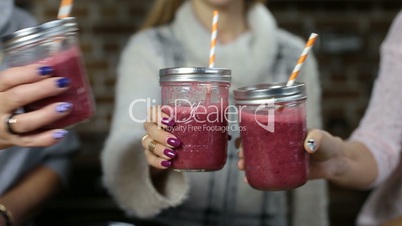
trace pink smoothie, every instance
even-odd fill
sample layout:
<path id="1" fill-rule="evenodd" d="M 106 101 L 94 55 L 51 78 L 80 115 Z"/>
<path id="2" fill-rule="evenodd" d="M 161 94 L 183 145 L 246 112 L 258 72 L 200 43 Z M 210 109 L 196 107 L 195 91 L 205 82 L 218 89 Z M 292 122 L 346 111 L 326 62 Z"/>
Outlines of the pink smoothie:
<path id="1" fill-rule="evenodd" d="M 213 171 L 222 169 L 226 162 L 227 152 L 227 142 L 228 138 L 227 127 L 228 124 L 222 112 L 222 108 L 215 105 L 211 105 L 203 107 L 174 107 L 175 126 L 171 128 L 168 131 L 175 135 L 182 143 L 182 147 L 176 149 L 177 153 L 176 157 L 172 162 L 172 168 L 177 170 L 190 171 Z"/>
<path id="2" fill-rule="evenodd" d="M 50 124 L 42 129 L 64 128 L 89 119 L 94 114 L 94 102 L 85 70 L 81 57 L 80 52 L 78 48 L 71 48 L 71 49 L 61 52 L 54 56 L 43 61 L 41 63 L 52 66 L 54 69 L 54 77 L 66 77 L 71 79 L 70 89 L 60 95 L 40 100 L 25 106 L 25 111 L 33 111 L 55 102 L 69 102 L 73 104 L 72 112 L 69 115 L 62 119 Z"/>
<path id="3" fill-rule="evenodd" d="M 309 156 L 304 150 L 303 143 L 307 133 L 304 109 L 300 108 L 287 108 L 275 111 L 274 128 L 274 132 L 269 132 L 258 124 L 257 121 L 264 125 L 268 125 L 268 118 L 267 114 L 258 114 L 256 118 L 254 112 L 248 112 L 244 110 L 241 113 L 241 120 L 240 124 L 246 128 L 241 131 L 241 135 L 244 151 L 245 171 L 248 182 L 253 188 L 261 190 L 285 190 L 295 188 L 302 185 L 306 182 L 308 176 Z"/>

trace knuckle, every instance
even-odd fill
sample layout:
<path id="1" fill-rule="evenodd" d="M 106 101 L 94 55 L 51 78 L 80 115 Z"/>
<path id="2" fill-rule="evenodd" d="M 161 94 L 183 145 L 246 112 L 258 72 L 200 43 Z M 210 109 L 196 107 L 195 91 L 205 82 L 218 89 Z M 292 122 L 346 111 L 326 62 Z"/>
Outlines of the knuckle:
<path id="1" fill-rule="evenodd" d="M 147 143 L 147 139 L 144 139 L 141 143 L 145 151 L 147 149 L 146 145 Z"/>
<path id="2" fill-rule="evenodd" d="M 149 122 L 145 122 L 143 125 L 144 129 L 147 131 L 148 131 L 150 127 L 150 126 L 153 124 Z"/>
<path id="3" fill-rule="evenodd" d="M 14 127 L 18 127 L 16 129 L 17 132 L 21 133 L 25 133 L 31 131 L 32 131 L 32 126 L 28 125 L 19 125 Z"/>
<path id="4" fill-rule="evenodd" d="M 162 149 L 162 145 L 161 145 L 158 143 L 155 148 L 154 151 L 155 155 L 159 156 L 163 156 L 162 153 L 163 153 Z"/>
<path id="5" fill-rule="evenodd" d="M 12 84 L 11 80 L 7 79 L 3 79 L 1 80 L 0 81 L 0 90 L 5 90 L 9 87 L 12 87 L 13 86 L 13 82 Z M 1 73 L 0 76 L 1 77 L 2 77 Z"/>
<path id="6" fill-rule="evenodd" d="M 24 106 L 27 100 L 27 95 L 24 95 L 22 89 L 14 89 L 9 91 L 9 101 L 11 105 L 11 102 L 13 106 L 19 107 Z"/>
<path id="7" fill-rule="evenodd" d="M 149 151 L 147 151 L 148 155 L 147 153 L 147 160 L 148 164 L 154 167 L 159 168 L 160 168 L 160 164 L 157 163 L 159 162 L 157 157 L 152 153 Z"/>
<path id="8" fill-rule="evenodd" d="M 342 143 L 343 141 L 343 139 L 342 138 L 338 136 L 334 136 L 334 140 L 339 143 Z"/>
<path id="9" fill-rule="evenodd" d="M 35 140 L 27 137 L 21 137 L 20 140 L 20 146 L 25 147 L 32 147 L 36 146 Z"/>
<path id="10" fill-rule="evenodd" d="M 147 130 L 148 126 L 149 126 L 149 122 L 144 122 L 144 124 L 143 125 L 145 130 Z"/>
<path id="11" fill-rule="evenodd" d="M 23 123 L 21 120 L 20 122 L 17 118 L 17 121 L 18 123 L 13 124 L 12 127 L 13 130 L 19 133 L 24 133 L 29 132 L 33 130 L 33 125 L 29 123 Z"/>
<path id="12" fill-rule="evenodd" d="M 145 149 L 144 151 L 147 162 L 150 164 L 152 163 L 152 155 L 153 155 L 149 150 Z"/>

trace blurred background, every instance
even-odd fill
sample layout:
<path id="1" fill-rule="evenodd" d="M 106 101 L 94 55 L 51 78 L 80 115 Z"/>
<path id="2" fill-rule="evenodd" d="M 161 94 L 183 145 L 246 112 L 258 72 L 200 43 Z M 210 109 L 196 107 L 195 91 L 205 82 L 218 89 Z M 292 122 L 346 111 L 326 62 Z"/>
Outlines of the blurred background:
<path id="1" fill-rule="evenodd" d="M 323 101 L 323 117 L 325 129 L 343 138 L 347 138 L 359 122 L 367 105 L 373 82 L 377 74 L 379 62 L 379 48 L 394 17 L 402 7 L 402 1 L 398 0 L 268 0 L 267 5 L 277 19 L 279 26 L 306 39 L 312 31 L 318 33 L 320 37 L 313 50 L 320 66 Z M 37 219 L 38 225 L 60 225 L 55 222 L 66 222 L 72 219 L 79 220 L 100 220 L 104 219 L 125 220 L 124 214 L 118 209 L 101 185 L 99 155 L 110 125 L 114 104 L 114 87 L 116 80 L 116 68 L 121 51 L 129 37 L 139 28 L 152 1 L 136 0 L 76 0 L 72 14 L 77 19 L 80 30 L 80 40 L 97 105 L 97 112 L 90 122 L 76 127 L 83 142 L 81 152 L 75 159 L 70 187 L 45 209 L 44 213 Z M 357 213 L 369 191 L 356 191 L 329 185 L 331 226 L 352 226 Z M 16 0 L 18 5 L 27 9 L 35 15 L 39 22 L 45 22 L 56 18 L 59 2 L 54 0 Z"/>

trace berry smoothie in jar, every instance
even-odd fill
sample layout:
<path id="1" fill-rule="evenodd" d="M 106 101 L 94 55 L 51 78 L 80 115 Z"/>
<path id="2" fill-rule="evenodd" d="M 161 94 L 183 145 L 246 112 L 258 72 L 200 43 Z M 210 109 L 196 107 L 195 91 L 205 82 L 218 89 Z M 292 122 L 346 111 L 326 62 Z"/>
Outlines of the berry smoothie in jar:
<path id="1" fill-rule="evenodd" d="M 309 171 L 309 155 L 304 149 L 304 140 L 307 134 L 305 105 L 306 97 L 304 84 L 300 83 L 296 83 L 292 86 L 287 86 L 284 84 L 265 84 L 249 87 L 245 87 L 235 90 L 235 96 L 236 104 L 239 109 L 239 122 L 242 127 L 241 136 L 244 153 L 244 164 L 246 177 L 250 186 L 256 189 L 272 191 L 293 189 L 306 183 Z"/>
<path id="2" fill-rule="evenodd" d="M 23 111 L 28 112 L 37 110 L 56 102 L 66 102 L 71 103 L 71 111 L 67 116 L 40 129 L 43 130 L 69 127 L 88 120 L 95 113 L 95 104 L 80 49 L 77 37 L 78 28 L 74 18 L 70 17 L 51 21 L 36 26 L 20 30 L 1 38 L 1 43 L 4 49 L 4 59 L 2 64 L 2 68 L 17 67 L 35 63 L 52 67 L 52 77 L 66 77 L 64 85 L 70 87 L 67 91 L 59 95 L 50 97 L 36 101 L 24 106 Z"/>
<path id="3" fill-rule="evenodd" d="M 222 169 L 226 162 L 227 154 L 228 130 L 228 123 L 226 113 L 228 105 L 229 90 L 231 78 L 231 71 L 227 69 L 209 68 L 195 67 L 197 68 L 168 68 L 160 70 L 160 81 L 162 96 L 162 111 L 168 115 L 174 122 L 174 126 L 166 128 L 166 130 L 176 136 L 182 143 L 181 147 L 176 149 L 177 155 L 172 161 L 172 168 L 176 171 L 214 171 Z"/>

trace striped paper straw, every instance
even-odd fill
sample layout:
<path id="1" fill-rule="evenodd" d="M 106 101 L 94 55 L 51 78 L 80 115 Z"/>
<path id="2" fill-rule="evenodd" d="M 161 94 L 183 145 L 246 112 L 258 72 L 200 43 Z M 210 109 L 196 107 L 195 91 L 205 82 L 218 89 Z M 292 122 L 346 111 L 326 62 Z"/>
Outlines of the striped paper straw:
<path id="1" fill-rule="evenodd" d="M 318 36 L 316 33 L 312 33 L 309 38 L 301 55 L 299 58 L 297 63 L 286 85 L 287 86 L 292 86 L 299 73 L 301 68 L 307 57 L 309 52 L 313 46 Z"/>
<path id="2" fill-rule="evenodd" d="M 211 34 L 210 52 L 209 59 L 209 68 L 213 68 L 215 63 L 215 50 L 217 41 L 218 27 L 219 13 L 216 9 L 213 13 L 212 27 Z"/>
<path id="3" fill-rule="evenodd" d="M 58 15 L 58 19 L 62 19 L 64 18 L 69 17 L 70 14 L 73 6 L 73 0 L 62 0 L 60 5 Z"/>

